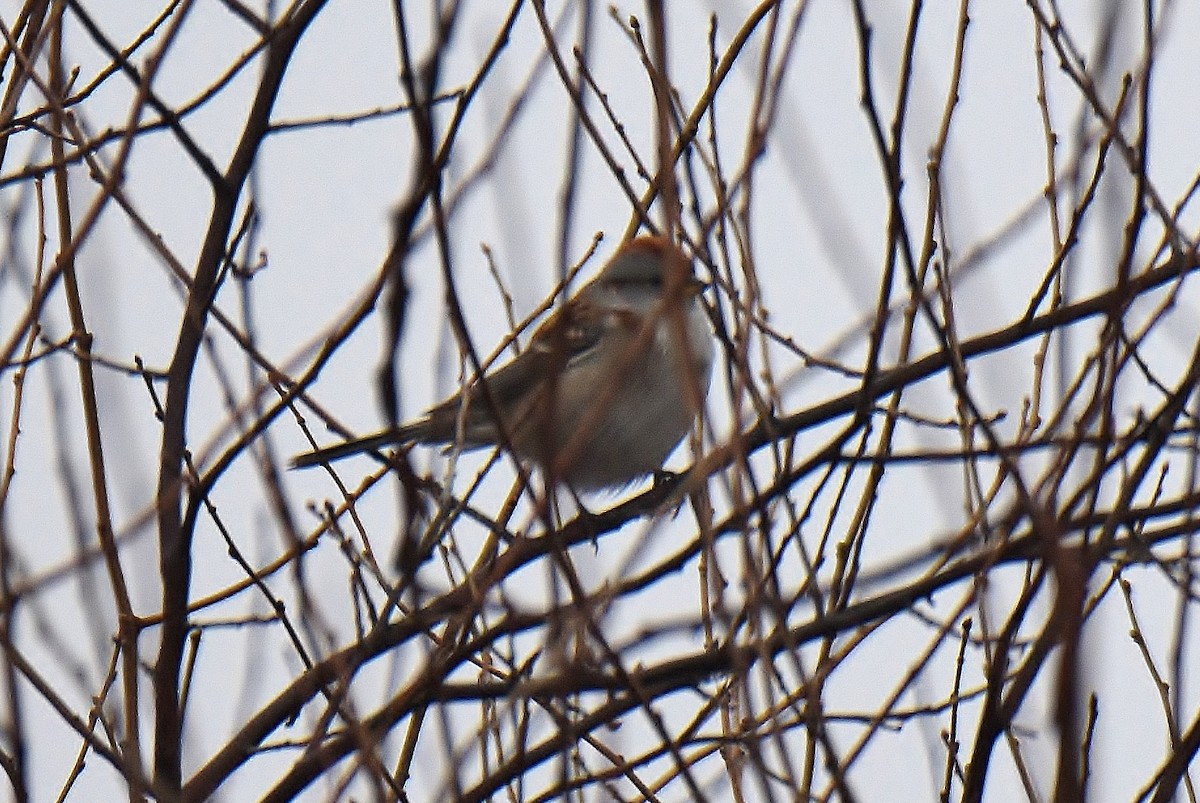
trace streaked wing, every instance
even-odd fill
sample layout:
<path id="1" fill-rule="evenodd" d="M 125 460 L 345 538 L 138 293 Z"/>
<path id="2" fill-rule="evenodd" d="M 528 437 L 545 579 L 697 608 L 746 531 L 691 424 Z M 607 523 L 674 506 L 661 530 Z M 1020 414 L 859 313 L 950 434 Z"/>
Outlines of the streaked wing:
<path id="1" fill-rule="evenodd" d="M 606 323 L 605 316 L 581 298 L 553 317 L 535 332 L 527 353 L 540 353 L 546 361 L 545 370 L 550 371 L 557 365 L 558 370 L 582 358 L 598 344 L 604 334 Z"/>
<path id="2" fill-rule="evenodd" d="M 559 374 L 574 362 L 590 354 L 603 335 L 605 323 L 602 317 L 591 314 L 592 307 L 578 302 L 553 316 L 536 331 L 528 348 L 510 362 L 486 375 L 486 381 L 493 400 L 502 409 L 517 414 L 523 400 L 536 390 L 545 379 Z M 479 383 L 474 383 L 469 392 L 470 407 L 466 437 L 468 443 L 492 443 L 497 436 L 489 403 Z M 461 402 L 461 393 L 456 395 L 428 411 L 431 433 L 444 442 L 453 440 Z"/>

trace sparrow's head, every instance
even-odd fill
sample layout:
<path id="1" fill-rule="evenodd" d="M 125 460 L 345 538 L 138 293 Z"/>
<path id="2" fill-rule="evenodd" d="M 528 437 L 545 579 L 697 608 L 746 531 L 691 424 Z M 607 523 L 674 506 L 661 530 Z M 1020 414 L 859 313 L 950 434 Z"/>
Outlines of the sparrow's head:
<path id="1" fill-rule="evenodd" d="M 690 270 L 690 261 L 684 253 L 662 236 L 642 236 L 624 243 L 606 265 L 599 277 L 600 282 L 615 285 L 636 285 L 640 284 L 662 286 L 668 262 L 674 262 L 679 270 Z"/>
<path id="2" fill-rule="evenodd" d="M 668 271 L 682 271 L 683 296 L 689 299 L 705 287 L 692 273 L 692 261 L 676 246 L 662 236 L 653 235 L 638 237 L 623 244 L 606 265 L 595 282 L 606 289 L 629 294 L 660 296 L 667 285 Z"/>

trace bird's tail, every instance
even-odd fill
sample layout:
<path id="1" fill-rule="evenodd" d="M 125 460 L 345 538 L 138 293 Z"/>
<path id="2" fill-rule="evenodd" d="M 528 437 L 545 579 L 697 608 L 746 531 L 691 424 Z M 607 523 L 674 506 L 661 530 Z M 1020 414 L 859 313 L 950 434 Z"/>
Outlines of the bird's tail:
<path id="1" fill-rule="evenodd" d="M 376 433 L 297 455 L 290 462 L 290 468 L 305 468 L 331 462 L 364 452 L 375 452 L 389 446 L 411 443 L 415 438 L 411 425 L 386 429 Z"/>

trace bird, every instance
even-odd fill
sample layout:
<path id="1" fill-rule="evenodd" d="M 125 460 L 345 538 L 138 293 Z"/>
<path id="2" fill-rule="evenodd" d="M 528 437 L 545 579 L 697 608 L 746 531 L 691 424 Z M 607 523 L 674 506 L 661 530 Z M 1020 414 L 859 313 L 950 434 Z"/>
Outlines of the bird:
<path id="1" fill-rule="evenodd" d="M 370 435 L 298 455 L 291 462 L 292 468 L 304 468 L 391 446 L 459 444 L 464 450 L 507 444 L 521 461 L 538 465 L 552 480 L 565 482 L 574 492 L 622 488 L 641 478 L 655 474 L 693 426 L 707 393 L 716 346 L 700 295 L 707 285 L 695 276 L 690 259 L 666 237 L 645 234 L 623 243 L 598 274 L 537 329 L 525 351 L 411 421 Z"/>

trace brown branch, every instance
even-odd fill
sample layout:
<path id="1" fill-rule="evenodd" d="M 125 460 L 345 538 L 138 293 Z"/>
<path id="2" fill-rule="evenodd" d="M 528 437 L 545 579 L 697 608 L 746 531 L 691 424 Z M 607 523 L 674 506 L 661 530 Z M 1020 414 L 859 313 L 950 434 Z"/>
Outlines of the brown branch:
<path id="1" fill-rule="evenodd" d="M 153 674 L 156 709 L 155 734 L 155 781 L 171 800 L 178 795 L 181 782 L 181 743 L 183 712 L 180 707 L 179 688 L 190 590 L 192 529 L 182 527 L 181 506 L 183 457 L 186 441 L 186 420 L 192 377 L 208 314 L 218 289 L 217 280 L 225 255 L 225 243 L 233 225 L 239 196 L 264 137 L 269 129 L 270 113 L 293 51 L 310 23 L 325 6 L 325 0 L 304 0 L 293 7 L 279 25 L 265 53 L 262 77 L 237 147 L 224 174 L 212 185 L 213 204 L 168 373 L 157 494 L 159 542 L 163 614 L 160 647 Z"/>

